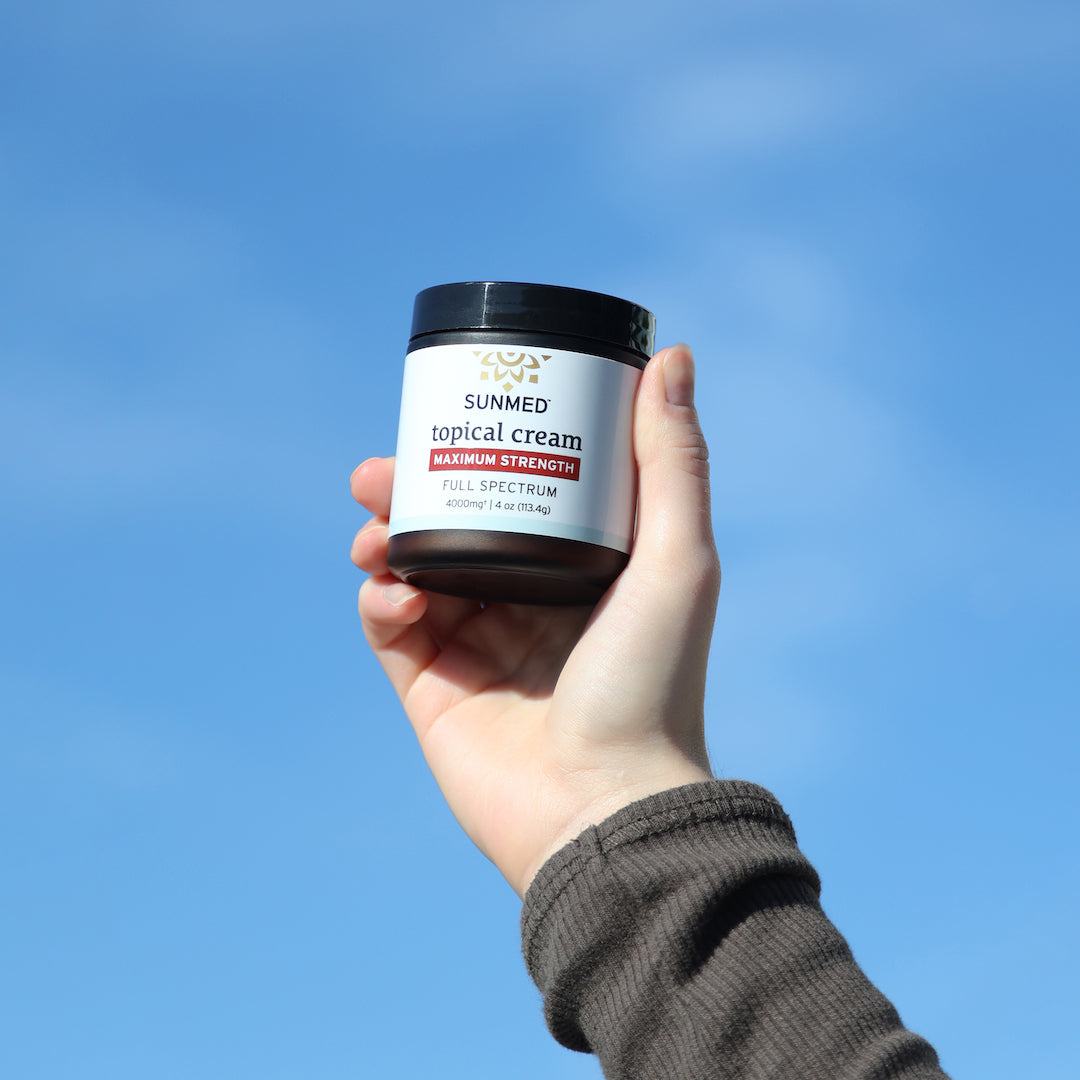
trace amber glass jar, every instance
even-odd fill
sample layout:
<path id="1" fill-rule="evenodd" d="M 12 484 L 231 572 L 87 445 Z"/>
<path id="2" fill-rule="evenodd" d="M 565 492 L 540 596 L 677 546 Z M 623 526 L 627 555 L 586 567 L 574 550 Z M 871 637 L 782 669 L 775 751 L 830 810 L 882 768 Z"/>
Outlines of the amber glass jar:
<path id="1" fill-rule="evenodd" d="M 636 471 L 632 446 L 632 415 L 635 390 L 654 343 L 654 317 L 647 309 L 612 296 L 564 287 L 504 282 L 468 282 L 431 287 L 417 295 L 404 376 L 390 526 L 389 562 L 392 573 L 421 588 L 488 601 L 564 604 L 595 603 L 626 564 L 632 542 L 636 505 Z"/>

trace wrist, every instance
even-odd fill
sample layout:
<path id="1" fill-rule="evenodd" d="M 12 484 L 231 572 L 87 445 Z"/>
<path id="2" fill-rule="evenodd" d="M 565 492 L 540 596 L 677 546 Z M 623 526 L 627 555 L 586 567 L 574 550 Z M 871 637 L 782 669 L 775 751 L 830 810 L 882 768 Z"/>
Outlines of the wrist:
<path id="1" fill-rule="evenodd" d="M 531 882 L 547 860 L 591 827 L 600 824 L 626 806 L 660 792 L 713 779 L 711 770 L 694 761 L 683 759 L 677 761 L 655 762 L 650 769 L 636 770 L 632 777 L 627 775 L 625 770 L 616 770 L 601 784 L 596 784 L 593 776 L 589 795 L 584 798 L 579 791 L 567 798 L 567 809 L 561 816 L 562 824 L 550 835 L 513 885 L 519 896 L 523 898 Z"/>

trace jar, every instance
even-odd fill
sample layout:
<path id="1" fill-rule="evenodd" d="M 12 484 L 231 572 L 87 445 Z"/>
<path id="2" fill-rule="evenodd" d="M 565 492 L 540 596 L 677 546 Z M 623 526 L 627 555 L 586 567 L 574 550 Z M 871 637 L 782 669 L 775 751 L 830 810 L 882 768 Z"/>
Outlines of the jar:
<path id="1" fill-rule="evenodd" d="M 655 316 L 634 303 L 598 293 L 563 287 L 507 282 L 466 282 L 432 287 L 417 294 L 404 374 L 389 532 L 388 566 L 394 574 L 418 588 L 486 601 L 552 604 L 594 604 L 628 562 L 636 511 L 636 468 L 631 437 L 634 400 L 641 373 L 653 350 Z"/>

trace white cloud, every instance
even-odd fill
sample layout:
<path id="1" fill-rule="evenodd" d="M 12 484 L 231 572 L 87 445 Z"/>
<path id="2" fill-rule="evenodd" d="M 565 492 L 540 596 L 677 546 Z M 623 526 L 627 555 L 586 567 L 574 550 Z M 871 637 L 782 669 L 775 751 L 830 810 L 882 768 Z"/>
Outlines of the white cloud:
<path id="1" fill-rule="evenodd" d="M 657 276 L 637 289 L 658 311 L 664 344 L 682 337 L 694 346 L 699 362 L 699 401 L 713 459 L 717 519 L 826 521 L 874 500 L 875 493 L 902 476 L 905 434 L 897 406 L 880 402 L 844 362 L 857 321 L 859 290 L 849 269 L 818 247 L 772 234 L 739 233 L 696 237 L 694 247 L 655 271 Z M 871 356 L 858 369 L 873 368 Z"/>
<path id="2" fill-rule="evenodd" d="M 926 3 L 904 7 L 918 45 L 924 72 L 928 66 L 938 77 L 961 79 L 981 74 L 1014 78 L 1025 73 L 1041 74 L 1054 69 L 1072 70 L 1075 66 L 1076 49 L 1080 41 L 1080 14 L 1074 4 L 1040 0 L 1024 3 L 987 3 L 982 0 L 964 0 L 948 4 Z"/>
<path id="3" fill-rule="evenodd" d="M 800 148 L 836 130 L 851 117 L 853 97 L 841 72 L 826 65 L 810 62 L 803 57 L 770 57 L 715 62 L 709 70 L 693 69 L 666 73 L 663 81 L 651 88 L 645 123 L 655 134 L 657 155 L 662 161 L 673 155 L 682 160 L 765 154 Z"/>
<path id="4" fill-rule="evenodd" d="M 340 343 L 295 303 L 278 297 L 230 224 L 190 208 L 130 192 L 99 193 L 82 201 L 41 205 L 32 190 L 17 198 L 7 233 L 8 253 L 21 270 L 9 283 L 9 295 L 21 313 L 0 349 L 3 389 L 0 395 L 0 490 L 13 515 L 30 507 L 34 517 L 68 513 L 77 504 L 83 513 L 107 513 L 118 505 L 144 506 L 189 497 L 273 506 L 310 488 L 297 478 L 325 473 L 328 435 L 317 414 L 329 375 L 314 373 L 311 356 L 337 357 Z"/>
<path id="5" fill-rule="evenodd" d="M 735 246 L 742 256 L 738 258 L 738 270 L 731 270 L 731 305 L 741 307 L 774 333 L 777 329 L 798 334 L 804 342 L 806 333 L 823 333 L 831 337 L 840 336 L 852 322 L 853 307 L 849 287 L 836 263 L 821 251 L 778 236 L 757 236 Z"/>
<path id="6" fill-rule="evenodd" d="M 919 398 L 919 390 L 936 385 L 933 372 L 894 371 L 897 333 L 903 340 L 914 315 L 880 287 L 881 275 L 864 273 L 881 255 L 871 247 L 823 248 L 806 239 L 745 231 L 735 236 L 703 233 L 633 286 L 633 293 L 657 308 L 664 343 L 687 337 L 698 355 L 699 405 L 713 460 L 714 518 L 725 575 L 714 642 L 709 714 L 719 768 L 748 775 L 797 780 L 810 763 L 822 773 L 836 767 L 837 756 L 854 750 L 856 737 L 844 720 L 844 703 L 792 666 L 791 658 L 819 648 L 835 655 L 938 611 L 963 612 L 979 627 L 1039 611 L 1061 617 L 1080 592 L 1080 519 L 1066 501 L 1027 496 L 965 447 L 963 434 Z M 921 239 L 908 229 L 900 266 L 922 258 Z M 891 350 L 881 355 L 866 351 L 866 343 L 880 341 Z"/>
<path id="7" fill-rule="evenodd" d="M 893 418 L 878 404 L 854 387 L 796 360 L 781 361 L 745 356 L 726 358 L 724 376 L 711 381 L 715 397 L 709 404 L 718 516 L 722 518 L 797 518 L 819 522 L 874 499 L 882 489 L 895 483 L 900 464 Z"/>

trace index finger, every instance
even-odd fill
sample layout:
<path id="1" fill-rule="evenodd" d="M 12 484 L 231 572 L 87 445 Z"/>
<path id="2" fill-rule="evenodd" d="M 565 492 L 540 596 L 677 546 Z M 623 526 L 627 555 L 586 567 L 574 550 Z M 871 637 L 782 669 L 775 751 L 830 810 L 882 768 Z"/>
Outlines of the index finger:
<path id="1" fill-rule="evenodd" d="M 350 479 L 350 486 L 353 497 L 375 515 L 385 518 L 389 517 L 395 462 L 395 457 L 372 457 L 361 463 L 353 472 Z"/>

